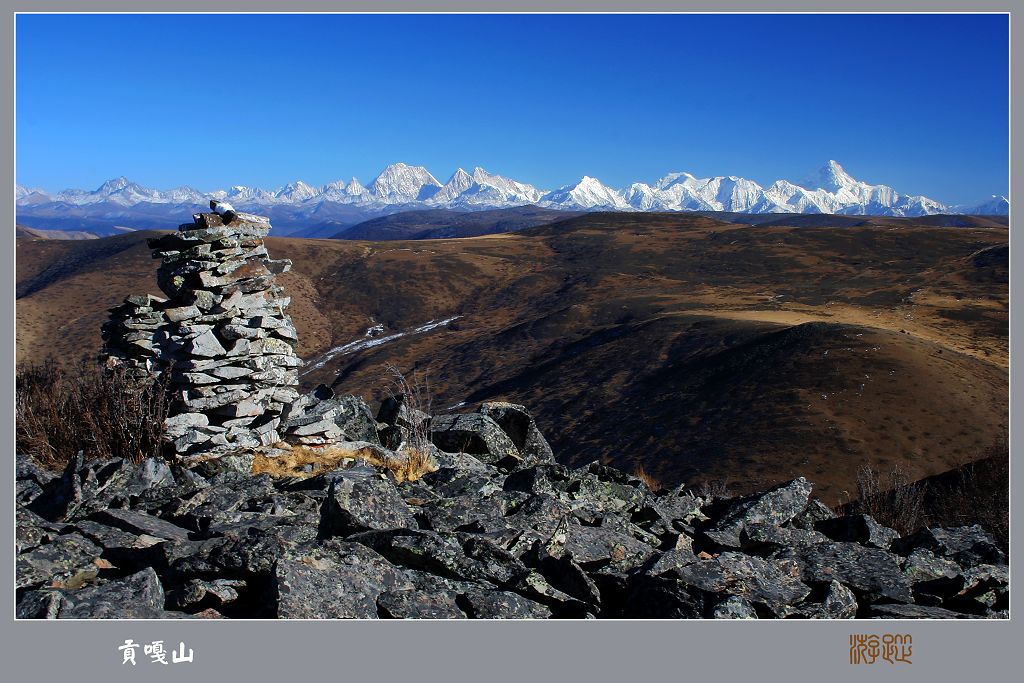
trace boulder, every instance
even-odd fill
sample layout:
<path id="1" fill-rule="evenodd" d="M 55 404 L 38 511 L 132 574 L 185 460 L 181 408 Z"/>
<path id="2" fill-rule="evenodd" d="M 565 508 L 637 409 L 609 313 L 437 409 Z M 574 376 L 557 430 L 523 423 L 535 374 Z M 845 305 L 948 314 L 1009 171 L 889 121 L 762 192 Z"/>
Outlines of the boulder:
<path id="1" fill-rule="evenodd" d="M 101 548 L 77 532 L 57 536 L 52 542 L 33 548 L 16 556 L 16 589 L 35 588 L 42 586 L 78 586 L 97 578 L 100 566 L 98 562 L 102 553 Z"/>
<path id="2" fill-rule="evenodd" d="M 381 617 L 396 619 L 461 619 L 466 618 L 466 614 L 457 606 L 455 593 L 450 591 L 428 592 L 417 590 L 393 590 L 382 593 L 377 599 L 378 612 Z"/>
<path id="3" fill-rule="evenodd" d="M 752 604 L 747 600 L 738 596 L 729 596 L 711 608 L 710 617 L 716 619 L 758 619 L 756 610 Z"/>
<path id="4" fill-rule="evenodd" d="M 985 563 L 992 564 L 1006 564 L 1006 556 L 997 545 L 991 535 L 986 532 L 978 525 L 951 528 L 924 528 L 907 537 L 899 539 L 894 545 L 894 549 L 901 554 L 909 554 L 913 549 L 922 548 L 929 550 L 937 555 L 950 558 L 964 566 L 968 566 Z"/>
<path id="5" fill-rule="evenodd" d="M 89 519 L 137 535 L 144 535 L 165 540 L 189 540 L 188 530 L 166 521 L 143 512 L 131 510 L 108 509 L 92 514 Z"/>
<path id="6" fill-rule="evenodd" d="M 547 463 L 555 461 L 553 451 L 538 428 L 534 419 L 525 407 L 517 404 L 501 402 L 484 402 L 479 408 L 478 412 L 494 421 L 511 440 L 521 455 L 523 467 L 541 463 Z"/>
<path id="7" fill-rule="evenodd" d="M 513 442 L 491 418 L 478 414 L 463 414 L 459 415 L 443 415 L 434 418 L 431 424 L 431 440 L 441 451 L 467 453 L 488 464 L 506 468 L 516 467 L 522 462 L 520 453 Z"/>
<path id="8" fill-rule="evenodd" d="M 747 523 L 769 523 L 778 526 L 790 521 L 798 514 L 806 509 L 812 485 L 802 477 L 777 486 L 767 491 L 728 502 L 725 509 L 704 534 L 713 541 L 723 546 L 737 548 L 741 545 L 740 533 Z"/>
<path id="9" fill-rule="evenodd" d="M 800 580 L 799 573 L 794 576 L 793 572 L 779 562 L 746 555 L 736 552 L 726 552 L 716 557 L 679 564 L 661 573 L 662 577 L 674 578 L 685 584 L 722 598 L 732 595 L 757 603 L 763 603 L 778 616 L 784 616 L 787 607 L 802 601 L 812 590 Z"/>
<path id="10" fill-rule="evenodd" d="M 167 618 L 164 610 L 165 594 L 159 579 L 153 568 L 147 568 L 135 574 L 102 585 L 64 592 L 65 602 L 58 611 L 57 618 L 86 619 L 148 619 Z"/>
<path id="11" fill-rule="evenodd" d="M 834 579 L 850 588 L 859 596 L 873 602 L 882 598 L 900 602 L 912 602 L 911 582 L 901 569 L 894 554 L 877 548 L 871 548 L 848 542 L 831 542 L 780 551 L 779 556 L 795 560 L 800 565 L 803 582 L 814 583 L 831 583 Z"/>
<path id="12" fill-rule="evenodd" d="M 284 553 L 274 565 L 272 592 L 277 618 L 378 618 L 377 598 L 384 592 L 399 590 L 409 591 L 414 588 L 401 571 L 367 546 L 333 539 L 321 543 L 301 545 Z"/>
<path id="13" fill-rule="evenodd" d="M 850 589 L 837 581 L 832 581 L 827 587 L 823 598 L 819 595 L 816 601 L 807 600 L 791 610 L 789 616 L 816 619 L 851 619 L 856 617 L 858 609 L 858 603 L 855 595 Z M 812 592 L 811 598 L 815 597 Z"/>
<path id="14" fill-rule="evenodd" d="M 542 604 L 528 599 L 513 592 L 498 590 L 473 589 L 467 591 L 456 598 L 457 602 L 466 615 L 475 619 L 543 619 L 550 618 L 552 614 L 551 609 Z"/>
<path id="15" fill-rule="evenodd" d="M 321 507 L 319 528 L 321 536 L 344 536 L 361 531 L 400 528 L 417 528 L 415 517 L 390 480 L 378 477 L 368 478 L 353 476 L 348 470 L 336 470 L 331 476 L 325 499 Z"/>

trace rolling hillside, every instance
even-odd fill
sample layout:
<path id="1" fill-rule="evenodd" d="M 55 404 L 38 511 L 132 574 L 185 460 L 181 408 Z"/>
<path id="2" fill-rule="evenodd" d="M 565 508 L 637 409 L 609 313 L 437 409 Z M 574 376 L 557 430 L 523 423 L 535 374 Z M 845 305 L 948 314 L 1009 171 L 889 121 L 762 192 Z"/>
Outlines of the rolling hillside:
<path id="1" fill-rule="evenodd" d="M 887 469 L 900 462 L 916 477 L 935 475 L 975 459 L 1006 434 L 1008 419 L 1008 230 L 984 221 L 953 229 L 917 219 L 872 219 L 865 225 L 748 226 L 693 214 L 592 213 L 524 231 L 476 238 L 378 242 L 273 238 L 266 241 L 272 257 L 293 259 L 294 271 L 282 277 L 299 334 L 305 385 L 325 383 L 372 400 L 383 395 L 386 363 L 428 378 L 436 413 L 455 405 L 502 398 L 529 405 L 562 462 L 577 464 L 601 458 L 627 470 L 639 464 L 664 482 L 724 480 L 737 492 L 802 475 L 816 482 L 818 494 L 839 503 L 865 462 Z M 105 310 L 131 293 L 158 292 L 144 232 L 82 242 L 18 240 L 17 308 L 18 362 L 55 356 L 65 361 L 96 354 Z"/>

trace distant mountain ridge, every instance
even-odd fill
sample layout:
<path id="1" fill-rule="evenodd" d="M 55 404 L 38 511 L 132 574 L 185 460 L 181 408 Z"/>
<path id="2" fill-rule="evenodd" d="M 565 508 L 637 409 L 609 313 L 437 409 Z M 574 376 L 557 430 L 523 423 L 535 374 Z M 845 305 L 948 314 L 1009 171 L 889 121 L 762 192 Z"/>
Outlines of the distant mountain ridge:
<path id="1" fill-rule="evenodd" d="M 460 168 L 443 184 L 424 167 L 399 163 L 389 165 L 366 187 L 355 178 L 315 187 L 299 180 L 274 190 L 237 186 L 205 192 L 185 186 L 163 191 L 144 187 L 124 177 L 109 180 L 93 191 L 68 189 L 52 194 L 43 190 L 16 186 L 17 217 L 51 220 L 72 217 L 80 222 L 98 221 L 121 225 L 140 222 L 143 227 L 169 227 L 213 198 L 229 201 L 238 208 L 270 214 L 278 227 L 309 226 L 339 230 L 365 220 L 400 211 L 416 209 L 482 210 L 532 205 L 554 210 L 675 211 L 718 211 L 752 213 L 815 213 L 859 215 L 916 216 L 950 213 L 1008 215 L 1008 198 L 996 195 L 975 204 L 950 206 L 923 196 L 903 195 L 887 185 L 874 185 L 853 178 L 832 159 L 813 178 L 797 183 L 779 179 L 767 187 L 739 176 L 696 177 L 688 173 L 669 173 L 651 185 L 639 181 L 617 190 L 590 176 L 553 190 L 545 190 L 475 167 L 471 173 Z"/>

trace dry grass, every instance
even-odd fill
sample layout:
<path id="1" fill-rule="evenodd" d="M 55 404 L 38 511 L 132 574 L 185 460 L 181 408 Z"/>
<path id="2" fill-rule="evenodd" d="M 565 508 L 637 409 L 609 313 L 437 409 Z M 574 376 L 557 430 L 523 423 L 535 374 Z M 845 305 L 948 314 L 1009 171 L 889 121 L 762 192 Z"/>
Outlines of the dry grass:
<path id="1" fill-rule="evenodd" d="M 665 488 L 660 480 L 645 469 L 642 464 L 637 464 L 633 472 L 634 476 L 645 484 L 652 492 L 656 492 Z"/>
<path id="2" fill-rule="evenodd" d="M 42 466 L 52 469 L 60 469 L 81 450 L 86 458 L 125 458 L 138 463 L 145 457 L 161 455 L 163 422 L 167 412 L 167 380 L 140 382 L 132 379 L 123 367 L 106 370 L 94 364 L 86 363 L 68 370 L 54 361 L 27 365 L 18 371 L 16 381 L 16 443 L 18 451 L 30 454 Z"/>
<path id="3" fill-rule="evenodd" d="M 394 457 L 384 449 L 366 444 L 350 444 L 352 445 L 308 446 L 297 446 L 286 448 L 282 454 L 268 457 L 265 453 L 257 452 L 252 467 L 252 474 L 267 473 L 274 477 L 288 477 L 307 478 L 361 460 L 373 466 L 392 472 L 398 481 L 414 481 L 438 468 L 428 452 L 407 449 L 402 452 L 403 457 Z M 311 471 L 305 468 L 312 464 Z"/>

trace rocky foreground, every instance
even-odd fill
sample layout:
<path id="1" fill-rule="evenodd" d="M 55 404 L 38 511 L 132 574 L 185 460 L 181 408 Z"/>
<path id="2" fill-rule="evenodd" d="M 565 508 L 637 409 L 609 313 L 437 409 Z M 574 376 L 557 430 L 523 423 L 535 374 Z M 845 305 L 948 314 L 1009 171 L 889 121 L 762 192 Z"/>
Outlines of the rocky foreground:
<path id="1" fill-rule="evenodd" d="M 415 481 L 399 481 L 393 466 L 412 457 L 408 447 L 425 417 L 390 400 L 375 418 L 362 399 L 328 397 L 306 409 L 361 439 L 336 446 L 352 455 L 323 466 L 309 462 L 284 477 L 253 473 L 254 463 L 289 458 L 289 448 L 245 450 L 186 465 L 150 458 L 135 466 L 127 461 L 71 462 L 62 474 L 49 473 L 19 454 L 17 472 L 17 614 L 18 618 L 967 618 L 1008 616 L 1008 559 L 980 526 L 924 529 L 904 538 L 865 515 L 839 516 L 811 496 L 812 485 L 801 477 L 755 495 L 731 499 L 702 498 L 683 486 L 653 493 L 641 480 L 596 462 L 574 470 L 558 464 L 527 411 L 513 404 L 484 404 L 477 413 L 435 417 L 431 423 L 430 472 Z"/>

